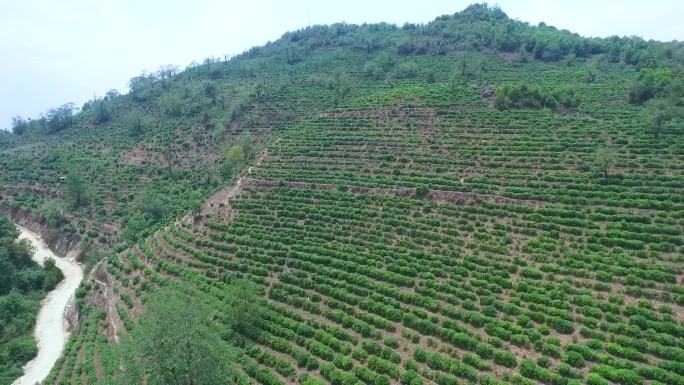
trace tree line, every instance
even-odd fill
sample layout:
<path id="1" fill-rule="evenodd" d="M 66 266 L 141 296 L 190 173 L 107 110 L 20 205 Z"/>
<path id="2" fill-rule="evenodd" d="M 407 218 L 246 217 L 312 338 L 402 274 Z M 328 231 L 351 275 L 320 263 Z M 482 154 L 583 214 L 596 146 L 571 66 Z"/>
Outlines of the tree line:
<path id="1" fill-rule="evenodd" d="M 585 58 L 603 54 L 610 63 L 621 63 L 638 66 L 652 66 L 663 61 L 684 62 L 684 46 L 679 42 L 664 43 L 644 40 L 637 37 L 588 38 L 541 23 L 536 26 L 509 18 L 498 6 L 491 7 L 485 4 L 474 4 L 452 15 L 444 15 L 426 24 L 405 24 L 401 27 L 386 23 L 355 25 L 339 23 L 328 26 L 314 26 L 286 33 L 276 42 L 249 50 L 244 56 L 251 58 L 269 54 L 281 57 L 284 62 L 294 64 L 293 57 L 304 57 L 317 48 L 332 48 L 345 46 L 370 53 L 379 53 L 389 47 L 396 47 L 398 55 L 446 54 L 450 52 L 468 50 L 491 50 L 516 53 L 544 61 L 560 61 L 570 56 Z"/>

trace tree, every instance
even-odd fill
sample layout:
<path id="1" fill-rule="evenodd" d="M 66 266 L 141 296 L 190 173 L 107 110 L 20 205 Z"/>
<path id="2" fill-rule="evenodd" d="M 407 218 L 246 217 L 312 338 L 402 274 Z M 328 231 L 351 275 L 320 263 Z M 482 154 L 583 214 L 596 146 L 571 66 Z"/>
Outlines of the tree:
<path id="1" fill-rule="evenodd" d="M 144 217 L 140 214 L 133 214 L 127 221 L 125 226 L 122 231 L 122 235 L 125 241 L 130 243 L 134 243 L 138 241 L 141 237 L 145 235 L 145 231 L 150 228 L 147 223 Z"/>
<path id="2" fill-rule="evenodd" d="M 229 148 L 226 152 L 225 157 L 229 164 L 233 167 L 239 163 L 245 161 L 245 152 L 241 144 L 235 144 Z"/>
<path id="3" fill-rule="evenodd" d="M 202 85 L 202 87 L 204 95 L 212 100 L 212 103 L 215 103 L 217 95 L 218 95 L 218 89 L 215 83 L 210 81 L 205 81 Z"/>
<path id="4" fill-rule="evenodd" d="M 668 68 L 642 68 L 639 73 L 629 92 L 629 99 L 632 104 L 643 104 L 653 98 L 671 98 L 675 104 L 680 104 L 684 95 L 684 70 L 676 68 Z"/>
<path id="5" fill-rule="evenodd" d="M 20 116 L 14 116 L 13 118 L 12 116 L 12 121 L 11 126 L 13 134 L 18 135 L 22 135 L 27 132 L 28 128 L 29 128 L 29 124 L 25 119 Z"/>
<path id="6" fill-rule="evenodd" d="M 77 208 L 83 205 L 87 201 L 88 188 L 86 184 L 81 175 L 76 172 L 76 171 L 71 170 L 66 177 L 66 190 L 69 197 L 74 208 Z"/>
<path id="7" fill-rule="evenodd" d="M 677 116 L 677 107 L 675 106 L 667 100 L 659 99 L 652 102 L 650 106 L 652 113 L 652 128 L 654 132 L 656 140 L 657 138 L 658 140 L 661 133 L 663 125 Z"/>
<path id="8" fill-rule="evenodd" d="M 46 220 L 49 226 L 54 228 L 58 228 L 67 223 L 68 223 L 68 219 L 64 215 L 64 209 L 65 203 L 60 199 L 51 199 L 45 201 L 41 207 L 40 205 L 39 211 Z"/>
<path id="9" fill-rule="evenodd" d="M 389 47 L 377 54 L 373 60 L 368 61 L 363 67 L 363 71 L 366 76 L 379 80 L 384 78 L 386 73 L 394 67 L 397 55 L 396 48 Z"/>
<path id="10" fill-rule="evenodd" d="M 277 83 L 277 88 L 281 94 L 282 93 L 285 92 L 291 84 L 291 80 L 290 76 L 286 73 L 281 73 L 279 76 Z"/>
<path id="11" fill-rule="evenodd" d="M 378 80 L 384 78 L 385 72 L 382 67 L 378 64 L 376 60 L 368 61 L 364 66 L 362 70 L 365 75 L 370 78 Z"/>
<path id="12" fill-rule="evenodd" d="M 178 71 L 178 67 L 173 65 L 168 65 L 164 66 L 160 66 L 158 70 L 155 75 L 157 79 L 161 82 L 162 88 L 168 88 L 168 84 L 167 80 L 173 77 Z"/>
<path id="13" fill-rule="evenodd" d="M 133 110 L 126 115 L 125 120 L 125 126 L 129 135 L 132 137 L 137 137 L 144 133 L 147 129 L 148 123 L 144 115 L 141 111 L 137 110 Z"/>
<path id="14" fill-rule="evenodd" d="M 121 379 L 121 384 L 176 385 L 216 385 L 234 382 L 237 373 L 233 363 L 236 359 L 236 352 L 219 335 L 217 327 L 210 316 L 212 312 L 209 308 L 187 294 L 165 287 L 151 295 L 146 302 L 146 311 L 141 317 L 139 323 L 129 334 L 123 338 L 121 343 L 122 355 L 126 360 L 126 367 Z"/>
<path id="15" fill-rule="evenodd" d="M 259 302 L 258 295 L 263 294 L 262 289 L 253 282 L 246 279 L 240 279 L 232 282 L 228 290 L 229 295 L 227 295 L 226 304 L 225 319 L 230 326 L 236 330 L 240 331 L 244 331 L 254 326 L 255 320 L 258 319 L 261 313 L 262 306 Z"/>
<path id="16" fill-rule="evenodd" d="M 595 158 L 595 162 L 601 172 L 603 173 L 604 179 L 607 179 L 609 175 L 609 171 L 614 167 L 615 163 L 615 158 L 613 152 L 606 146 L 602 146 L 598 151 Z"/>
<path id="17" fill-rule="evenodd" d="M 333 74 L 333 76 L 327 80 L 327 87 L 333 91 L 333 103 L 335 106 L 339 105 L 342 101 L 348 97 L 351 91 L 351 79 L 347 73 L 341 70 L 336 70 Z"/>
<path id="18" fill-rule="evenodd" d="M 181 115 L 182 111 L 182 103 L 180 98 L 178 94 L 173 92 L 168 92 L 159 98 L 159 106 L 162 111 L 167 114 L 171 116 L 177 116 Z"/>
<path id="19" fill-rule="evenodd" d="M 95 98 L 84 106 L 83 110 L 86 111 L 93 110 L 93 124 L 100 124 L 106 122 L 110 120 L 112 116 L 112 110 L 109 102 L 104 99 L 100 98 Z"/>
<path id="20" fill-rule="evenodd" d="M 457 69 L 460 74 L 461 78 L 465 78 L 467 73 L 467 62 L 465 52 L 457 65 Z"/>
<path id="21" fill-rule="evenodd" d="M 169 174 L 172 174 L 173 172 L 174 155 L 173 148 L 171 143 L 167 143 L 164 150 L 164 157 L 167 163 L 167 167 Z"/>
<path id="22" fill-rule="evenodd" d="M 47 114 L 44 117 L 44 121 L 46 125 L 48 133 L 54 133 L 66 128 L 70 126 L 73 122 L 73 114 L 75 110 L 75 105 L 72 103 L 68 103 L 59 107 L 48 110 Z"/>
<path id="23" fill-rule="evenodd" d="M 103 100 L 100 100 L 95 103 L 94 110 L 95 110 L 94 119 L 94 124 L 100 124 L 106 122 L 110 120 L 112 116 L 112 111 L 109 103 Z"/>
<path id="24" fill-rule="evenodd" d="M 153 89 L 156 79 L 155 75 L 150 74 L 149 76 L 146 72 L 142 72 L 139 76 L 131 78 L 129 82 L 130 94 L 136 101 L 140 102 L 148 100 L 153 94 Z"/>
<path id="25" fill-rule="evenodd" d="M 290 44 L 285 48 L 286 60 L 287 64 L 294 64 L 300 61 L 301 61 L 301 57 L 298 52 L 297 48 L 294 44 Z"/>
<path id="26" fill-rule="evenodd" d="M 519 50 L 518 51 L 518 62 L 523 63 L 527 63 L 529 60 L 529 54 L 528 52 L 524 46 L 520 46 Z"/>
<path id="27" fill-rule="evenodd" d="M 13 287 L 16 274 L 16 266 L 8 259 L 4 255 L 0 255 L 0 295 L 8 293 Z"/>
<path id="28" fill-rule="evenodd" d="M 653 127 L 656 140 L 659 139 L 659 136 L 662 129 L 662 125 L 666 122 L 672 119 L 673 114 L 669 108 L 656 108 L 653 118 Z"/>
<path id="29" fill-rule="evenodd" d="M 594 83 L 596 80 L 597 74 L 595 70 L 593 68 L 589 67 L 587 69 L 586 83 Z"/>
<path id="30" fill-rule="evenodd" d="M 120 96 L 120 94 L 118 90 L 114 89 L 109 89 L 111 90 L 107 91 L 103 100 L 108 101 L 110 101 Z"/>
<path id="31" fill-rule="evenodd" d="M 158 223 L 163 221 L 168 217 L 170 205 L 168 201 L 164 195 L 155 193 L 151 191 L 146 191 L 140 199 L 139 207 L 140 211 L 148 222 L 149 223 Z"/>
<path id="32" fill-rule="evenodd" d="M 513 109 L 523 109 L 527 108 L 536 109 L 547 107 L 555 111 L 559 110 L 572 109 L 578 102 L 575 91 L 571 86 L 561 86 L 554 88 L 546 88 L 524 82 L 519 83 L 507 83 L 497 88 L 495 94 L 494 104 L 496 108 L 500 110 Z"/>
<path id="33" fill-rule="evenodd" d="M 246 162 L 248 157 L 252 154 L 254 150 L 253 137 L 250 132 L 244 131 L 240 136 L 238 140 L 239 145 L 243 147 L 242 148 L 244 153 L 244 161 Z"/>
<path id="34" fill-rule="evenodd" d="M 460 71 L 457 69 L 452 72 L 449 81 L 450 88 L 453 93 L 454 93 L 458 91 L 458 87 L 461 82 L 463 78 L 463 74 L 462 76 Z"/>

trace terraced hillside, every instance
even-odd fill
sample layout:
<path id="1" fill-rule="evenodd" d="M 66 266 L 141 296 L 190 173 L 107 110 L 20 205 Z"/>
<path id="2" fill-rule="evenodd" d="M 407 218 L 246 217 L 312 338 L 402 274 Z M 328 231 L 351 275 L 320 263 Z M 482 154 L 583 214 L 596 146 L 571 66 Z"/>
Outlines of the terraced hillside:
<path id="1" fill-rule="evenodd" d="M 453 106 L 391 106 L 365 109 L 347 108 L 300 118 L 274 131 L 279 140 L 256 167 L 242 177 L 238 191 L 204 211 L 204 218 L 187 218 L 106 262 L 118 292 L 117 312 L 99 326 L 118 324 L 134 329 L 140 300 L 152 286 L 190 286 L 205 293 L 207 301 L 222 301 L 222 289 L 235 277 L 247 277 L 263 285 L 268 310 L 253 331 L 237 338 L 244 353 L 240 362 L 245 382 L 272 385 L 299 383 L 372 384 L 549 383 L 682 384 L 684 291 L 682 284 L 683 142 L 676 132 L 656 140 L 643 126 L 648 123 L 637 108 L 626 105 L 618 87 L 615 98 L 591 104 L 584 113 L 558 115 L 548 111 L 497 111 L 481 101 Z M 92 373 L 84 364 L 106 360 L 107 343 L 94 333 L 75 338 L 72 356 L 57 373 Z M 607 137 L 617 161 L 608 179 L 595 169 L 594 156 Z M 117 366 L 111 366 L 93 380 L 115 374 Z"/>
<path id="2" fill-rule="evenodd" d="M 220 309 L 230 282 L 246 277 L 262 288 L 264 311 L 250 329 L 221 328 L 224 342 L 239 349 L 237 383 L 267 385 L 413 385 L 502 384 L 679 385 L 684 383 L 684 119 L 675 116 L 654 136 L 652 110 L 629 101 L 629 93 L 641 72 L 623 58 L 615 62 L 594 54 L 561 62 L 539 58 L 528 61 L 494 50 L 399 55 L 394 68 L 417 68 L 417 74 L 376 79 L 364 67 L 381 54 L 324 46 L 294 64 L 266 64 L 258 50 L 226 65 L 221 82 L 258 77 L 251 103 L 240 118 L 240 129 L 255 133 L 263 147 L 229 185 L 218 190 L 205 204 L 130 247 L 104 259 L 80 291 L 83 321 L 47 384 L 114 384 L 122 374 L 117 338 L 135 329 L 148 294 L 168 287 L 193 294 L 194 300 Z M 489 90 L 520 80 L 548 87 L 571 85 L 578 100 L 572 109 L 525 108 L 499 110 Z M 212 69 L 208 65 L 179 74 L 179 81 Z M 455 77 L 453 69 L 466 67 L 473 71 Z M 251 62 L 252 74 L 235 69 Z M 325 67 L 342 71 L 325 78 Z"/>
<path id="3" fill-rule="evenodd" d="M 153 284 L 163 286 L 179 280 L 221 301 L 221 288 L 234 277 L 246 276 L 263 285 L 270 311 L 251 334 L 241 337 L 245 355 L 241 366 L 252 382 L 272 385 L 295 383 L 302 373 L 331 384 L 357 383 L 454 384 L 465 382 L 565 383 L 574 379 L 592 382 L 681 384 L 682 320 L 682 204 L 681 148 L 663 149 L 668 169 L 638 154 L 659 145 L 637 127 L 620 129 L 619 164 L 631 165 L 605 181 L 599 173 L 581 170 L 594 145 L 587 138 L 618 117 L 607 113 L 604 122 L 591 124 L 587 117 L 558 117 L 540 112 L 503 113 L 483 108 L 357 110 L 301 121 L 282 133 L 282 139 L 244 180 L 237 195 L 196 223 L 181 222 L 108 261 L 108 268 L 121 284 L 118 315 L 128 327 L 133 327 L 138 298 Z M 439 145 L 420 146 L 420 131 L 429 132 Z"/>

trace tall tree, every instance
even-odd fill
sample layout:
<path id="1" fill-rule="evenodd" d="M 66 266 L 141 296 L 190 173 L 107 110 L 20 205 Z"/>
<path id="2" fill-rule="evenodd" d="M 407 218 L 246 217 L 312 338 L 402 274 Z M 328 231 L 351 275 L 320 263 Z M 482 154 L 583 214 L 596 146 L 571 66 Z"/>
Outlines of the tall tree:
<path id="1" fill-rule="evenodd" d="M 167 143 L 164 149 L 164 157 L 166 161 L 167 165 L 167 168 L 170 175 L 173 174 L 174 155 L 173 148 L 171 143 Z"/>
<path id="2" fill-rule="evenodd" d="M 110 103 L 104 99 L 100 98 L 96 98 L 90 102 L 90 108 L 93 109 L 93 122 L 96 124 L 100 124 L 106 122 L 110 120 L 112 116 L 112 111 Z"/>
<path id="3" fill-rule="evenodd" d="M 615 158 L 613 153 L 611 149 L 607 146 L 602 146 L 598 151 L 595 158 L 595 162 L 601 172 L 603 173 L 604 179 L 608 178 L 610 170 L 614 167 L 615 163 Z"/>
<path id="4" fill-rule="evenodd" d="M 231 166 L 234 167 L 241 162 L 245 161 L 245 152 L 241 144 L 235 144 L 228 149 L 225 155 L 226 159 Z"/>
<path id="5" fill-rule="evenodd" d="M 458 71 L 459 71 L 462 78 L 465 78 L 467 73 L 467 62 L 465 52 L 458 64 Z"/>
<path id="6" fill-rule="evenodd" d="M 13 118 L 12 116 L 12 121 L 11 125 L 12 131 L 15 135 L 23 135 L 28 130 L 29 124 L 25 119 L 20 116 L 14 116 Z"/>
<path id="7" fill-rule="evenodd" d="M 211 316 L 212 311 L 188 295 L 165 287 L 155 293 L 146 302 L 146 311 L 130 335 L 124 337 L 121 342 L 122 356 L 126 361 L 125 370 L 121 378 L 122 384 L 173 385 L 221 385 L 234 382 L 236 371 L 233 363 L 236 355 L 234 351 L 220 336 Z"/>
<path id="8" fill-rule="evenodd" d="M 125 124 L 128 134 L 132 137 L 138 137 L 146 131 L 148 124 L 147 120 L 142 112 L 138 110 L 133 110 L 126 115 L 125 120 Z"/>
<path id="9" fill-rule="evenodd" d="M 246 279 L 240 279 L 231 283 L 229 290 L 229 294 L 226 298 L 226 311 L 225 311 L 227 323 L 236 330 L 240 331 L 244 331 L 249 328 L 254 326 L 254 321 L 260 316 L 262 307 L 259 301 L 259 296 L 263 294 L 262 288 L 257 285 L 253 282 Z"/>
<path id="10" fill-rule="evenodd" d="M 74 103 L 68 103 L 59 107 L 48 110 L 47 114 L 44 116 L 44 120 L 48 133 L 54 133 L 70 126 L 73 122 L 73 114 L 76 109 Z"/>
<path id="11" fill-rule="evenodd" d="M 77 208 L 83 205 L 87 201 L 88 187 L 80 174 L 74 170 L 72 170 L 67 174 L 66 179 L 66 190 L 69 197 L 74 208 Z"/>
<path id="12" fill-rule="evenodd" d="M 675 106 L 667 100 L 659 99 L 652 102 L 651 104 L 652 118 L 652 128 L 656 139 L 658 139 L 662 131 L 663 125 L 674 118 L 677 114 L 677 110 Z"/>
<path id="13" fill-rule="evenodd" d="M 254 139 L 249 131 L 244 131 L 240 136 L 238 140 L 239 145 L 243 147 L 242 148 L 244 153 L 244 161 L 246 162 L 249 156 L 253 153 L 254 149 L 254 145 L 253 143 Z"/>

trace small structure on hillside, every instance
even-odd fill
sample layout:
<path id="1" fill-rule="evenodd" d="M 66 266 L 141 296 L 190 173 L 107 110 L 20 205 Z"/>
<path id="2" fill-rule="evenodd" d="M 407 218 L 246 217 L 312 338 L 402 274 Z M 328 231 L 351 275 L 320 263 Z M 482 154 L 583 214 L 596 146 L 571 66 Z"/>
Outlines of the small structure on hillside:
<path id="1" fill-rule="evenodd" d="M 494 95 L 494 88 L 490 86 L 486 86 L 482 91 L 482 97 L 486 99 L 489 99 L 493 97 Z"/>

